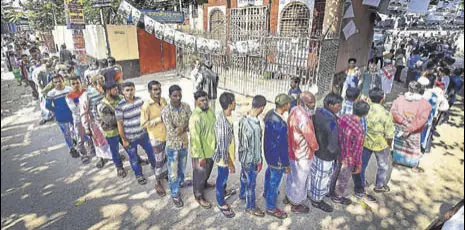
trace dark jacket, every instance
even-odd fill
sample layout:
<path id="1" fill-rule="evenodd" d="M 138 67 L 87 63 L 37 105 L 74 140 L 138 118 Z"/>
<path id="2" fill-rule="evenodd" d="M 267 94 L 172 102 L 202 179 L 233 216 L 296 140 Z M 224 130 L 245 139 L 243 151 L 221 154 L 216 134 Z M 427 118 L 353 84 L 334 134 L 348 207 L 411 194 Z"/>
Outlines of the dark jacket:
<path id="1" fill-rule="evenodd" d="M 217 99 L 217 91 L 219 79 L 218 75 L 215 73 L 210 69 L 203 65 L 199 72 L 199 76 L 196 82 L 196 90 L 201 90 L 205 91 L 208 95 L 208 99 Z"/>
<path id="2" fill-rule="evenodd" d="M 329 110 L 325 108 L 319 108 L 316 112 L 314 119 L 314 124 L 316 136 L 319 146 L 319 150 L 314 154 L 320 159 L 326 161 L 333 161 L 337 159 L 340 155 L 341 151 L 339 143 L 338 130 L 338 120 L 336 115 Z"/>
<path id="3" fill-rule="evenodd" d="M 289 167 L 288 144 L 288 134 L 287 125 L 285 121 L 272 108 L 266 115 L 264 119 L 265 128 L 264 131 L 264 151 L 265 159 L 268 165 L 272 167 L 280 169 L 284 167 Z"/>

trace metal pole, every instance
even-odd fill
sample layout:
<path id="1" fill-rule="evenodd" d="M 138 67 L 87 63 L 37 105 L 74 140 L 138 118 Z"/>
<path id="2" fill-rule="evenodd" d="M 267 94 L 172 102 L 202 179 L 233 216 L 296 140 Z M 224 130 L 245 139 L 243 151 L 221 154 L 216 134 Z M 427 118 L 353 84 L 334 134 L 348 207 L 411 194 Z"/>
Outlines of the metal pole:
<path id="1" fill-rule="evenodd" d="M 182 0 L 179 0 L 179 4 L 180 10 L 178 11 L 182 12 L 183 11 L 182 6 Z"/>
<path id="2" fill-rule="evenodd" d="M 52 12 L 54 20 L 54 26 L 57 26 L 57 21 L 55 11 L 55 5 L 56 4 L 52 3 Z"/>
<path id="3" fill-rule="evenodd" d="M 101 23 L 103 26 L 104 30 L 104 34 L 106 43 L 107 53 L 107 57 L 110 57 L 111 56 L 111 52 L 109 44 L 107 28 L 103 15 L 103 7 L 101 7 L 100 10 Z"/>

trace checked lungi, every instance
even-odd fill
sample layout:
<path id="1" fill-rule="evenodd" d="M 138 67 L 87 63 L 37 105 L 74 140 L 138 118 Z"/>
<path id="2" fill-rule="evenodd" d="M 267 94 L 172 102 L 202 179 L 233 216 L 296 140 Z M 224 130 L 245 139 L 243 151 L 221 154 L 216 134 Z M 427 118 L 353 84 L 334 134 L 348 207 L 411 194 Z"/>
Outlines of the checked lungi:
<path id="1" fill-rule="evenodd" d="M 334 170 L 334 161 L 324 161 L 315 156 L 314 155 L 313 161 L 311 167 L 311 185 L 308 192 L 311 200 L 315 202 L 319 202 L 323 200 L 324 197 L 329 193 L 331 177 Z"/>
<path id="2" fill-rule="evenodd" d="M 156 141 L 158 140 L 151 139 L 150 142 L 153 149 L 154 154 L 155 158 L 155 170 L 156 180 L 160 180 L 167 176 L 168 174 L 167 162 L 167 158 L 165 152 L 165 146 L 166 142 Z"/>
<path id="3" fill-rule="evenodd" d="M 396 125 L 393 150 L 393 158 L 396 163 L 399 164 L 410 167 L 418 167 L 420 160 L 423 155 L 421 152 L 421 133 L 414 133 L 407 136 L 401 136 L 399 133 L 404 130 L 402 126 Z"/>

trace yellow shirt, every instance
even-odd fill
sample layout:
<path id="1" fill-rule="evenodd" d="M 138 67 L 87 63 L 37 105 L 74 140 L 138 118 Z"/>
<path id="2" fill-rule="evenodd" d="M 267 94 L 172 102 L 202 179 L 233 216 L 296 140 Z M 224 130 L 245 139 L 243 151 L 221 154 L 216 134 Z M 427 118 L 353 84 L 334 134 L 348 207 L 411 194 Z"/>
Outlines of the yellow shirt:
<path id="1" fill-rule="evenodd" d="M 394 136 L 395 128 L 393 118 L 391 113 L 385 109 L 382 105 L 373 103 L 372 102 L 370 110 L 366 118 L 367 122 L 367 133 L 364 144 L 365 148 L 378 152 L 390 147 L 385 139 L 392 139 Z"/>
<path id="2" fill-rule="evenodd" d="M 228 149 L 229 157 L 231 161 L 230 163 L 234 164 L 235 160 L 235 142 L 234 135 L 233 137 L 230 144 L 229 143 Z M 222 161 L 224 160 L 220 160 L 217 164 L 218 166 L 222 167 L 226 167 L 229 165 L 226 163 Z M 233 124 L 232 118 L 231 117 L 227 117 L 227 118 L 231 125 L 232 124 Z"/>
<path id="3" fill-rule="evenodd" d="M 152 98 L 149 98 L 142 106 L 141 116 L 140 121 L 142 127 L 146 128 L 150 138 L 162 142 L 166 142 L 166 128 L 164 124 L 161 119 L 163 110 L 167 104 L 166 100 L 162 97 L 159 104 L 154 102 Z M 158 118 L 159 122 L 152 126 L 149 122 Z"/>

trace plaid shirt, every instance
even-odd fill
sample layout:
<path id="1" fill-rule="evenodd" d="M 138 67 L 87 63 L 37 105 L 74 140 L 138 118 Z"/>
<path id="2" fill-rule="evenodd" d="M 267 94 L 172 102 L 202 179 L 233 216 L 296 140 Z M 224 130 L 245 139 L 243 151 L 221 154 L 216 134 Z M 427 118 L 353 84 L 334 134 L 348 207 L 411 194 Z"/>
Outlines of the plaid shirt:
<path id="1" fill-rule="evenodd" d="M 354 102 L 347 100 L 345 100 L 342 105 L 342 108 L 338 115 L 338 116 L 347 115 L 353 115 L 353 110 Z M 360 121 L 362 125 L 365 135 L 367 134 L 367 122 L 366 117 L 363 117 Z"/>
<path id="2" fill-rule="evenodd" d="M 364 140 L 364 135 L 363 128 L 361 124 L 354 115 L 342 115 L 338 121 L 339 128 L 338 132 L 341 149 L 341 153 L 339 159 L 339 161 L 345 165 L 350 166 L 356 166 L 360 167 L 362 164 L 362 156 Z"/>

